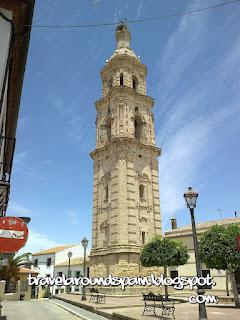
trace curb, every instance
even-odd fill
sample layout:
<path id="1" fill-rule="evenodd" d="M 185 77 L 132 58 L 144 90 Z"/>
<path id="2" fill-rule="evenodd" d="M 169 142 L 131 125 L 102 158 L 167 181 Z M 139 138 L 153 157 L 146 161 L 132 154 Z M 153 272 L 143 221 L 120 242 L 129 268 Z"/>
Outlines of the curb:
<path id="1" fill-rule="evenodd" d="M 122 320 L 135 320 L 137 319 L 128 316 L 122 315 L 117 313 L 109 314 L 102 311 L 97 311 L 99 310 L 94 309 L 93 313 L 94 313 L 98 315 L 102 316 L 109 319 Z M 65 306 L 63 306 L 54 301 L 48 300 L 50 301 L 54 304 L 58 306 L 72 314 L 84 320 L 91 320 L 91 318 L 88 318 L 84 316 L 79 315 L 79 314 Z M 69 302 L 62 300 L 62 301 L 66 302 L 70 304 Z"/>
<path id="2" fill-rule="evenodd" d="M 79 302 L 77 302 L 60 297 L 55 296 L 54 298 L 65 302 L 75 306 L 83 309 L 93 313 L 104 317 L 108 319 L 112 319 L 112 314 L 105 312 L 104 311 L 95 309 L 93 306 L 88 306 Z M 90 320 L 92 319 L 87 319 Z"/>
<path id="3" fill-rule="evenodd" d="M 80 302 L 73 301 L 69 299 L 62 297 L 53 296 L 54 299 L 60 300 L 70 304 L 86 310 L 93 313 L 97 313 L 95 311 L 95 308 L 92 306 L 90 306 Z"/>
<path id="4" fill-rule="evenodd" d="M 60 304 L 54 301 L 50 300 L 48 301 L 50 302 L 65 310 L 66 311 L 67 311 L 75 316 L 76 316 L 81 319 L 86 320 L 91 320 L 91 319 L 84 316 L 80 315 L 76 312 L 67 307 Z"/>

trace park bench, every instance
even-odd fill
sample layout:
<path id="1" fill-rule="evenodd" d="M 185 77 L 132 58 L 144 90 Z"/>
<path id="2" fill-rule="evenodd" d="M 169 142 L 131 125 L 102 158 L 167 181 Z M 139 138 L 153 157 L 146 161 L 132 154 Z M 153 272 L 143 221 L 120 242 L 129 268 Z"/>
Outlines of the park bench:
<path id="1" fill-rule="evenodd" d="M 153 312 L 156 317 L 156 308 L 161 308 L 162 310 L 162 317 L 165 316 L 171 316 L 175 319 L 174 313 L 175 309 L 174 304 L 174 300 L 170 301 L 165 301 L 165 300 L 164 296 L 159 294 L 157 295 L 154 294 L 150 292 L 149 294 L 143 294 L 144 305 L 144 309 L 142 314 L 143 316 L 145 312 Z"/>
<path id="2" fill-rule="evenodd" d="M 90 296 L 89 302 L 101 303 L 105 303 L 106 295 L 102 294 L 99 293 L 97 289 L 93 288 L 91 288 L 90 291 L 91 295 Z"/>

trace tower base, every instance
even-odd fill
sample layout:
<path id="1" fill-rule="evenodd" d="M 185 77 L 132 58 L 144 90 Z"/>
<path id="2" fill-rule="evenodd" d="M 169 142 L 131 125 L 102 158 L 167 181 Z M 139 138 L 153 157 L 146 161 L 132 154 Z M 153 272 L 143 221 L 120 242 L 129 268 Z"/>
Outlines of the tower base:
<path id="1" fill-rule="evenodd" d="M 152 273 L 159 275 L 163 272 L 163 268 L 154 267 L 148 268 L 141 266 L 140 259 L 140 255 L 139 251 L 135 252 L 108 252 L 110 253 L 104 252 L 96 252 L 92 251 L 90 255 L 90 277 L 107 277 L 110 273 L 112 276 L 123 277 L 149 276 Z"/>

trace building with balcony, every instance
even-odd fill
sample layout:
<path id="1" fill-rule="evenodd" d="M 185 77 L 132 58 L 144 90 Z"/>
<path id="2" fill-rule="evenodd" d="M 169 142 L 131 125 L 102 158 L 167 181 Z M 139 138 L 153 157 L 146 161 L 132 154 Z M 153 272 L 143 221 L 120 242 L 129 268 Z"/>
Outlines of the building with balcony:
<path id="1" fill-rule="evenodd" d="M 21 95 L 25 68 L 27 58 L 31 29 L 31 25 L 35 0 L 1 0 L 0 5 L 0 89 L 0 216 L 5 216 L 9 197 L 12 166 L 15 146 L 16 132 Z"/>

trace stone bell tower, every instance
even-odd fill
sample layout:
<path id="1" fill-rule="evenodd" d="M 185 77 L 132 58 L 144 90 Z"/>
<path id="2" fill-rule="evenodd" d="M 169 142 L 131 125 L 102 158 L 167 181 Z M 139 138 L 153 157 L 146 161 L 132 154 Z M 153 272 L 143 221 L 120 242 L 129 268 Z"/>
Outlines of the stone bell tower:
<path id="1" fill-rule="evenodd" d="M 130 47 L 131 35 L 126 24 L 121 23 L 116 29 L 117 48 L 104 67 L 101 72 L 102 84 L 102 97 L 95 104 L 97 112 L 96 129 L 96 148 L 91 154 L 94 164 L 94 188 L 93 213 L 91 263 L 91 276 L 105 276 L 110 273 L 117 276 L 136 275 L 142 273 L 139 261 L 139 254 L 143 244 L 152 239 L 155 234 L 161 234 L 161 225 L 158 172 L 158 157 L 161 151 L 155 144 L 154 124 L 152 110 L 154 102 L 152 98 L 146 95 L 146 81 L 147 69 Z"/>

